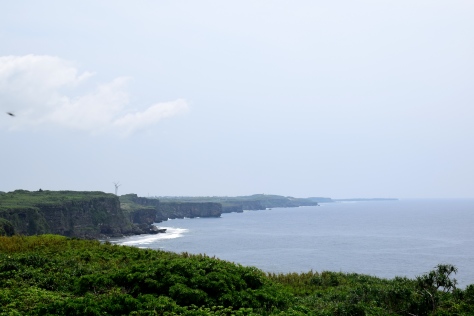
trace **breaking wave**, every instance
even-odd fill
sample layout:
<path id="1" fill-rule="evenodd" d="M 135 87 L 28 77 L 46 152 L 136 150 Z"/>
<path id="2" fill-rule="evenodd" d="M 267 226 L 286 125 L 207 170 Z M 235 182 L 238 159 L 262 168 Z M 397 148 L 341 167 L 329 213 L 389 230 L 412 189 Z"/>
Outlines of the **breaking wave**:
<path id="1" fill-rule="evenodd" d="M 172 239 L 182 237 L 188 230 L 188 229 L 172 227 L 164 227 L 160 226 L 159 229 L 166 229 L 166 233 L 160 233 L 152 235 L 146 234 L 148 235 L 141 235 L 128 237 L 119 239 L 120 240 L 110 241 L 113 243 L 121 245 L 134 246 L 143 246 L 147 245 L 152 244 L 160 240 Z"/>

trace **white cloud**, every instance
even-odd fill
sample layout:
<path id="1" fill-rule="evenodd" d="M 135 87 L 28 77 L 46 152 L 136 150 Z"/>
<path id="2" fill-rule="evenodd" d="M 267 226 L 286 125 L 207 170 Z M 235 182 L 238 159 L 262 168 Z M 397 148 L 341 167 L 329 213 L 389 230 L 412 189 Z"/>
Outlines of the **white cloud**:
<path id="1" fill-rule="evenodd" d="M 15 120 L 10 120 L 12 128 L 27 128 L 33 126 L 37 128 L 55 126 L 86 131 L 92 133 L 112 131 L 128 135 L 140 129 L 148 128 L 163 119 L 186 112 L 188 108 L 186 101 L 179 99 L 175 101 L 154 104 L 141 112 L 130 112 L 127 107 L 129 103 L 129 97 L 127 91 L 127 84 L 130 78 L 118 77 L 108 83 L 94 87 L 92 92 L 77 95 L 79 86 L 85 83 L 93 74 L 89 72 L 80 73 L 76 66 L 72 63 L 53 56 L 25 55 L 27 56 L 8 56 L 0 57 L 0 105 L 3 111 L 10 111 L 16 114 Z"/>
<path id="2" fill-rule="evenodd" d="M 143 129 L 152 125 L 156 122 L 162 119 L 176 115 L 183 112 L 187 110 L 188 106 L 185 100 L 179 99 L 172 102 L 158 103 L 153 105 L 144 111 L 140 112 L 130 113 L 126 115 L 119 118 L 113 122 L 114 126 L 120 129 L 122 134 L 129 134 L 139 129 Z"/>

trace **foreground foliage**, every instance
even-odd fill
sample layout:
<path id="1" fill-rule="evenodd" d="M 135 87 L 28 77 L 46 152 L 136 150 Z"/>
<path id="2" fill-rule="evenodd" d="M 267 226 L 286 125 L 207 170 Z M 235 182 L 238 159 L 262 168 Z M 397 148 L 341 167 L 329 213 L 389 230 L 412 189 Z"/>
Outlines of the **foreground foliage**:
<path id="1" fill-rule="evenodd" d="M 195 256 L 127 247 L 52 235 L 21 237 L 0 237 L 0 281 L 3 285 L 0 291 L 0 302 L 4 315 L 14 314 L 45 315 L 159 315 L 163 314 L 206 315 L 251 314 L 250 308 L 258 314 L 267 314 L 274 310 L 286 309 L 289 302 L 289 294 L 280 286 L 275 285 L 258 269 L 238 265 L 201 255 Z"/>
<path id="2" fill-rule="evenodd" d="M 414 280 L 399 278 L 388 280 L 363 275 L 328 272 L 295 274 L 267 274 L 255 268 L 245 267 L 202 255 L 177 254 L 168 252 L 141 249 L 50 235 L 25 237 L 0 237 L 0 315 L 333 315 L 474 315 L 474 285 L 462 290 L 458 289 L 452 276 L 456 271 L 454 266 L 440 265 L 434 270 Z"/>

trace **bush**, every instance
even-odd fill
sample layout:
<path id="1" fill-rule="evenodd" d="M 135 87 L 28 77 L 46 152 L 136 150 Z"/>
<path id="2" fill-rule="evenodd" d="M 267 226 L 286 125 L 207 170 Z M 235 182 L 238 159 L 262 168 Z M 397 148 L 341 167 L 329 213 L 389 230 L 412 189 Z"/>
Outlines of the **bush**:
<path id="1" fill-rule="evenodd" d="M 245 267 L 203 255 L 178 254 L 161 251 L 147 250 L 51 235 L 26 237 L 0 237 L 0 315 L 237 315 L 432 315 L 469 315 L 474 309 L 474 286 L 470 285 L 465 290 L 457 289 L 451 275 L 458 270 L 448 265 L 440 265 L 434 270 L 414 280 L 399 278 L 388 280 L 365 275 L 328 272 L 318 272 L 279 274 L 266 274 L 256 268 Z"/>
<path id="2" fill-rule="evenodd" d="M 13 224 L 9 221 L 5 219 L 1 218 L 0 219 L 0 236 L 12 236 L 15 234 L 15 230 Z"/>

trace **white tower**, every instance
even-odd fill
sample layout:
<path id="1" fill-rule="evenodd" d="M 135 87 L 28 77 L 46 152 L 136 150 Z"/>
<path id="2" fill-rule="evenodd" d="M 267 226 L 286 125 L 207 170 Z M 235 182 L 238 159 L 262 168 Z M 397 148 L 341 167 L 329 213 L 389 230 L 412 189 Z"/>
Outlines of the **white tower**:
<path id="1" fill-rule="evenodd" d="M 122 185 L 118 182 L 114 182 L 115 188 L 115 195 L 117 195 L 118 191 L 118 187 Z"/>

